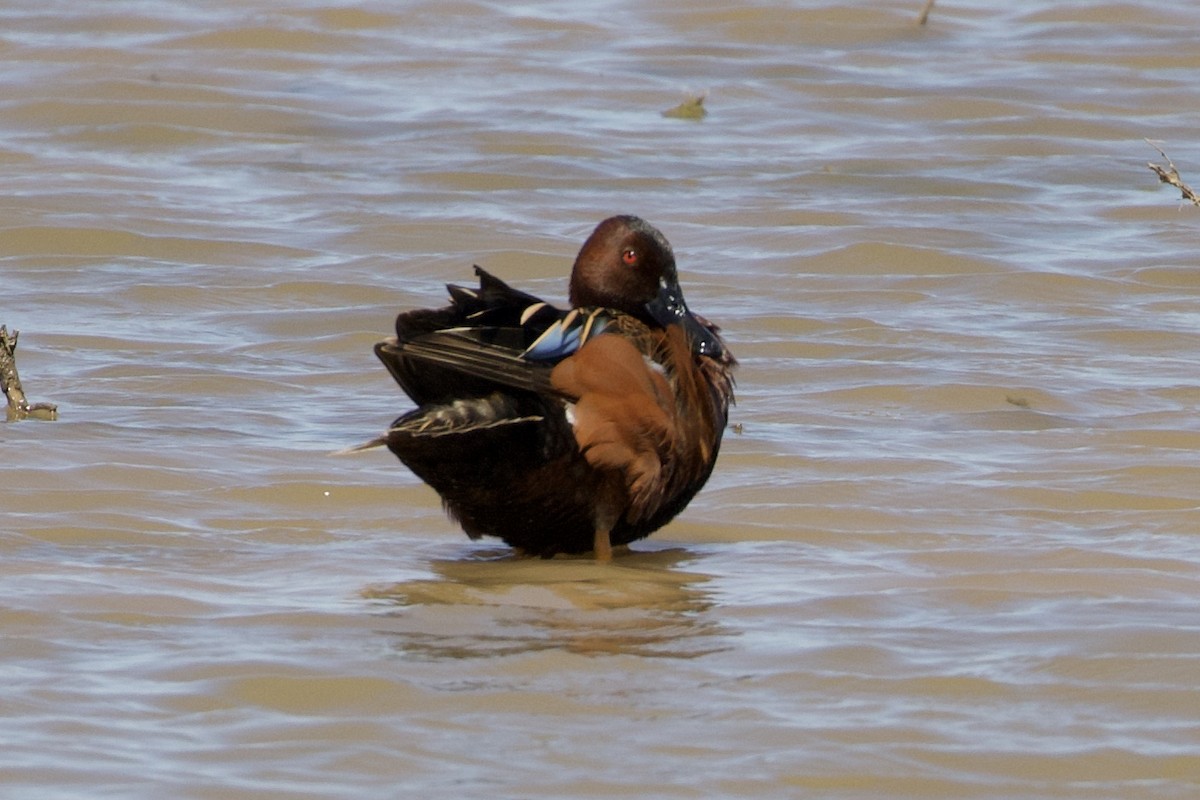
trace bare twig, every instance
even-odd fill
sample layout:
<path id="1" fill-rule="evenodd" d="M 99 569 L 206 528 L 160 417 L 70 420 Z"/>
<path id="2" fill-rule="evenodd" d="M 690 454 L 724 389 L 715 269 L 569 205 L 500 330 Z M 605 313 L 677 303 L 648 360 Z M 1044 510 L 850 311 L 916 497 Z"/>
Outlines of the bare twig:
<path id="1" fill-rule="evenodd" d="M 934 5 L 935 0 L 926 0 L 917 18 L 916 23 L 918 26 L 922 26 L 926 24 L 929 15 Z"/>
<path id="2" fill-rule="evenodd" d="M 1173 186 L 1181 191 L 1182 199 L 1190 201 L 1193 205 L 1200 206 L 1200 197 L 1186 184 L 1181 179 L 1175 166 L 1163 149 L 1147 138 L 1146 142 L 1156 149 L 1168 163 L 1166 168 L 1154 163 L 1148 163 L 1148 167 L 1158 175 L 1159 181 Z"/>
<path id="3" fill-rule="evenodd" d="M 9 335 L 6 326 L 0 325 L 0 387 L 7 398 L 6 421 L 16 421 L 29 417 L 46 420 L 57 420 L 57 408 L 54 404 L 46 403 L 29 404 L 26 399 L 17 370 L 15 359 L 15 351 L 20 331 L 15 330 Z"/>

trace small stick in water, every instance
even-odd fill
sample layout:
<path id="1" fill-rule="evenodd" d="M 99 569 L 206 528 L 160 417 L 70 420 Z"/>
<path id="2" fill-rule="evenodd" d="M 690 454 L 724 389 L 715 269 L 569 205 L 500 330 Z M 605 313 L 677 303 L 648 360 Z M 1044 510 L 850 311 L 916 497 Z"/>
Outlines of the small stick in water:
<path id="1" fill-rule="evenodd" d="M 1147 143 L 1156 149 L 1168 163 L 1167 169 L 1155 163 L 1148 163 L 1148 167 L 1157 174 L 1160 182 L 1174 186 L 1180 190 L 1184 200 L 1190 201 L 1193 205 L 1200 206 L 1200 197 L 1186 184 L 1182 181 L 1174 164 L 1162 148 L 1155 144 L 1152 140 L 1146 139 Z"/>
<path id="2" fill-rule="evenodd" d="M 919 26 L 924 26 L 933 7 L 936 0 L 926 0 L 917 18 L 916 23 Z"/>
<path id="3" fill-rule="evenodd" d="M 17 370 L 15 359 L 15 351 L 20 331 L 14 330 L 10 337 L 6 327 L 0 325 L 0 387 L 7 398 L 6 421 L 17 421 L 29 417 L 45 420 L 57 420 L 57 408 L 54 404 L 46 403 L 29 404 L 26 399 Z"/>

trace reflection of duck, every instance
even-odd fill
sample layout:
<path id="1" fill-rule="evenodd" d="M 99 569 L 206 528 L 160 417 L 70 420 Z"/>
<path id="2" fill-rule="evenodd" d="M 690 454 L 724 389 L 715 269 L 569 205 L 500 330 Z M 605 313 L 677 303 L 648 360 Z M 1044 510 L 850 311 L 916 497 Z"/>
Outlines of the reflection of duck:
<path id="1" fill-rule="evenodd" d="M 570 281 L 571 310 L 564 312 L 511 287 L 477 267 L 479 290 L 450 286 L 451 306 L 401 313 L 396 320 L 397 336 L 377 344 L 376 353 L 418 408 L 398 418 L 384 435 L 366 446 L 386 444 L 407 466 L 439 492 L 447 509 L 472 538 L 494 535 L 520 550 L 544 556 L 592 551 L 603 561 L 611 557 L 611 548 L 645 537 L 675 517 L 705 483 L 715 463 L 732 397 L 732 358 L 713 326 L 689 312 L 679 287 L 673 253 L 663 234 L 638 217 L 620 216 L 604 220 L 581 247 Z"/>
<path id="2" fill-rule="evenodd" d="M 363 594 L 398 608 L 388 624 L 377 626 L 398 636 L 398 647 L 409 656 L 434 660 L 485 657 L 559 649 L 580 654 L 625 654 L 686 659 L 722 650 L 728 645 L 715 638 L 727 632 L 706 613 L 713 603 L 704 588 L 709 576 L 678 569 L 695 555 L 680 549 L 636 552 L 605 568 L 585 559 L 567 559 L 548 572 L 535 562 L 490 553 L 483 557 L 431 562 L 436 577 L 369 589 Z"/>

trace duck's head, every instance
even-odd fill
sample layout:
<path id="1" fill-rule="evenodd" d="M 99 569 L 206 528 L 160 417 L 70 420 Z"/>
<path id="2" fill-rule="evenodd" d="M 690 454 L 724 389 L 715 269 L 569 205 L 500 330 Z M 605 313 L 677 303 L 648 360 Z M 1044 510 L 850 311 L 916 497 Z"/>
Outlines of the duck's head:
<path id="1" fill-rule="evenodd" d="M 653 226 L 637 216 L 623 215 L 608 218 L 600 223 L 582 246 L 575 262 L 570 282 L 570 303 L 577 307 L 599 306 L 613 309 L 635 316 L 648 324 L 665 327 L 676 324 L 684 327 L 696 353 L 716 357 L 723 353 L 723 344 L 709 327 L 700 323 L 688 310 L 679 284 L 673 251 L 665 236 Z"/>

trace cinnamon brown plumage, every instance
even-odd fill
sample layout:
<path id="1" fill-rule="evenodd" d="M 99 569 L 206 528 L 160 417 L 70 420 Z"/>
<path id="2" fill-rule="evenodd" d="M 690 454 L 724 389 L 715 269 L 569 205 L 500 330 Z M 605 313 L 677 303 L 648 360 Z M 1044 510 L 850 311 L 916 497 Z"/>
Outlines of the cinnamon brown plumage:
<path id="1" fill-rule="evenodd" d="M 544 556 L 592 551 L 605 560 L 613 547 L 647 536 L 677 516 L 706 481 L 715 463 L 733 394 L 733 360 L 714 326 L 689 312 L 678 284 L 673 253 L 663 234 L 640 218 L 622 215 L 602 221 L 582 247 L 572 272 L 569 310 L 563 311 L 508 285 L 476 266 L 479 289 L 449 286 L 450 306 L 400 313 L 395 336 L 376 345 L 376 353 L 417 407 L 399 418 L 373 444 L 385 444 L 440 495 L 448 512 L 472 538 L 493 535 L 524 551 Z"/>

